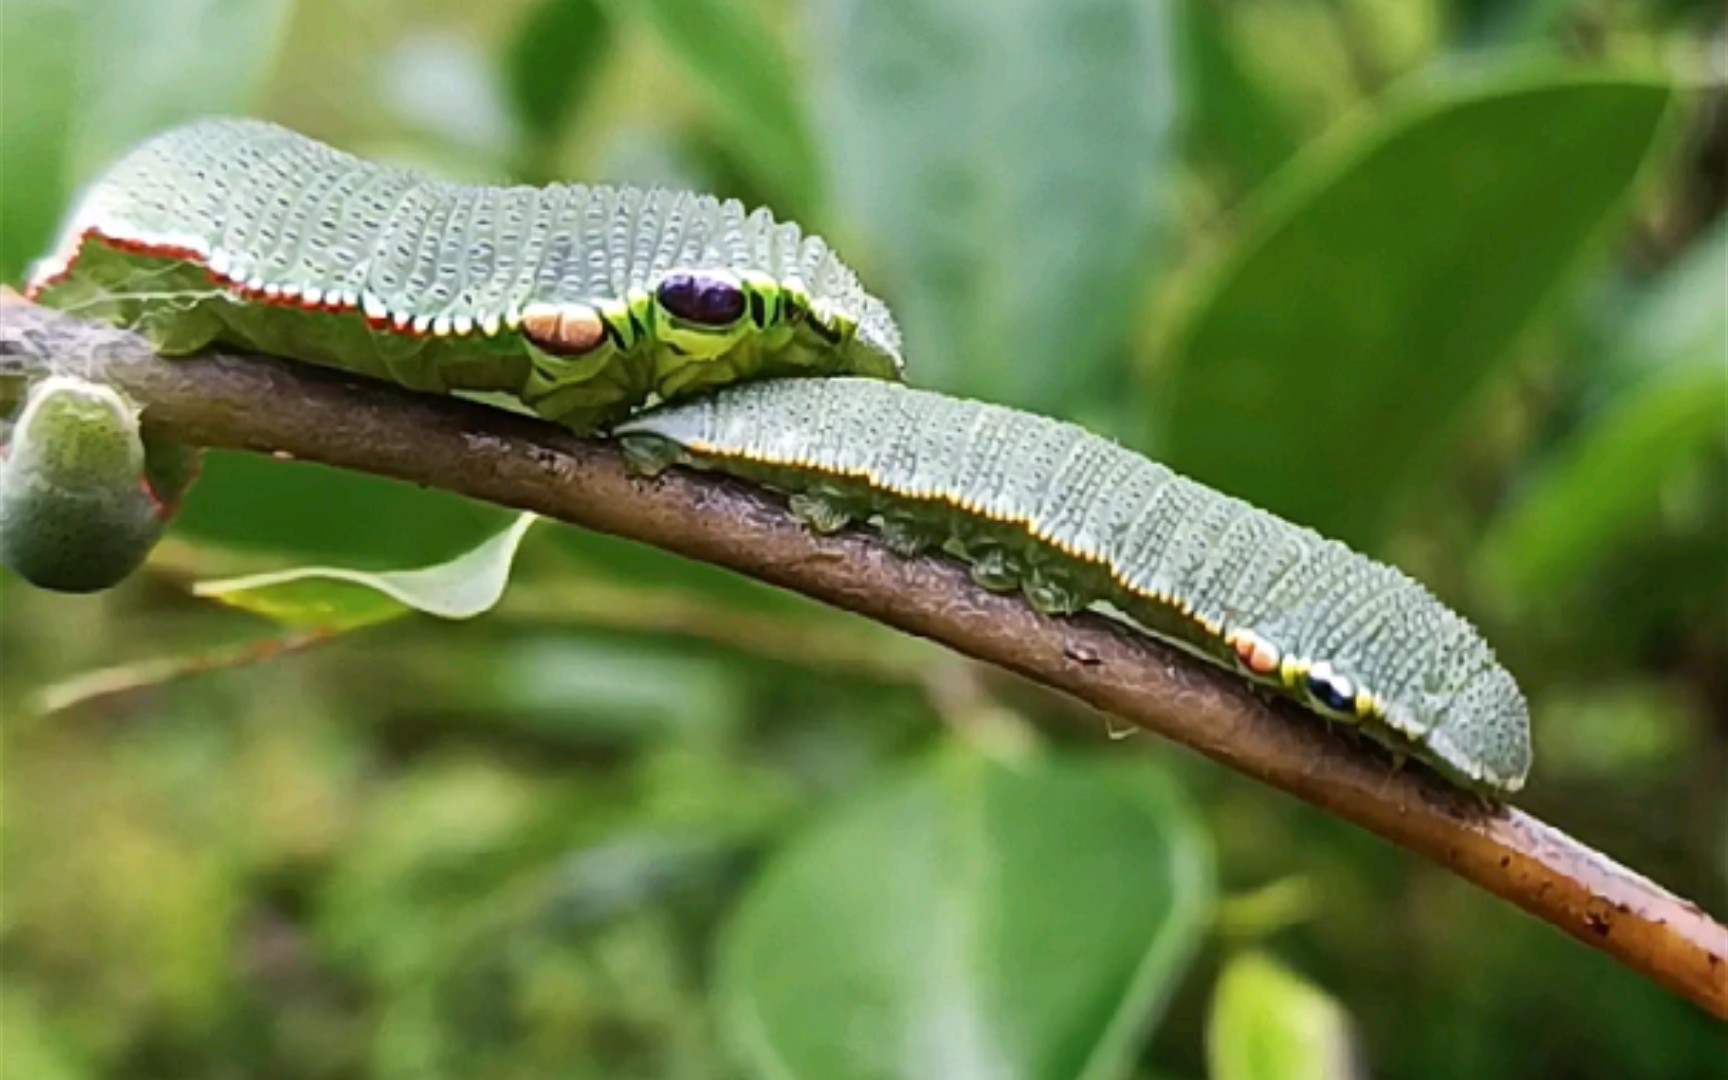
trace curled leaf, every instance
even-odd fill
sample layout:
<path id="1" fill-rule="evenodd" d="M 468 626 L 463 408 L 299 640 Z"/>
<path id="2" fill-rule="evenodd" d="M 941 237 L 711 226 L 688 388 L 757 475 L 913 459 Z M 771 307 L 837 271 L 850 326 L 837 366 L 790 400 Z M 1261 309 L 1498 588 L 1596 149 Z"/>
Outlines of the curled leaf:
<path id="1" fill-rule="evenodd" d="M 194 593 L 290 626 L 346 630 L 385 621 L 416 610 L 447 619 L 468 619 L 491 609 L 503 594 L 520 540 L 537 517 L 524 513 L 509 527 L 449 561 L 420 568 L 389 571 L 368 571 L 336 566 L 311 566 L 197 584 Z"/>

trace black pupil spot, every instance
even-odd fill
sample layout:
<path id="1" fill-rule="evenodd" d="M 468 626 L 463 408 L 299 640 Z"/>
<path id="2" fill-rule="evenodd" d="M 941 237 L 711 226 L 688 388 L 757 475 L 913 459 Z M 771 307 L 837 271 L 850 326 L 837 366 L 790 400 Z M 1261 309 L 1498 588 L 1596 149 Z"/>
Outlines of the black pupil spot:
<path id="1" fill-rule="evenodd" d="M 674 316 L 695 323 L 717 327 L 730 326 L 742 317 L 746 308 L 746 299 L 741 289 L 731 282 L 697 274 L 674 274 L 662 281 L 657 290 L 659 303 Z"/>
<path id="2" fill-rule="evenodd" d="M 1344 692 L 1345 688 L 1340 680 L 1325 679 L 1310 677 L 1308 681 L 1309 692 L 1314 698 L 1330 708 L 1340 711 L 1347 711 L 1353 704 L 1352 698 Z"/>

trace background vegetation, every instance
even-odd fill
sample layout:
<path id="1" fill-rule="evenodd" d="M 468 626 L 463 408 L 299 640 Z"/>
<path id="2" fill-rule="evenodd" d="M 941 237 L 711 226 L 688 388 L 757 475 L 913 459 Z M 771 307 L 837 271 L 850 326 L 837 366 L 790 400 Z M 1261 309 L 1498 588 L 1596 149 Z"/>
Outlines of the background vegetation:
<path id="1" fill-rule="evenodd" d="M 1147 1078 L 1296 1076 L 1662 1078 L 1716 1075 L 1728 1041 L 1702 1014 L 1503 904 L 1355 829 L 1166 746 L 1111 740 L 1097 717 L 918 642 L 654 551 L 547 525 L 528 534 L 499 610 L 474 624 L 442 623 L 346 592 L 212 604 L 187 583 L 294 562 L 389 568 L 450 560 L 508 523 L 494 508 L 303 465 L 216 454 L 149 571 L 110 595 L 68 599 L 0 580 L 4 775 L 3 1048 L 9 1077 Z M 249 111 L 364 153 L 474 180 L 601 178 L 695 186 L 770 204 L 835 237 L 903 316 L 915 381 L 1084 420 L 1201 478 L 1399 562 L 1481 623 L 1533 695 L 1538 766 L 1525 806 L 1720 914 L 1728 911 L 1728 282 L 1728 122 L 1721 6 L 1681 0 L 613 0 L 4 0 L 0 271 L 15 283 L 80 181 L 135 138 L 191 114 Z"/>

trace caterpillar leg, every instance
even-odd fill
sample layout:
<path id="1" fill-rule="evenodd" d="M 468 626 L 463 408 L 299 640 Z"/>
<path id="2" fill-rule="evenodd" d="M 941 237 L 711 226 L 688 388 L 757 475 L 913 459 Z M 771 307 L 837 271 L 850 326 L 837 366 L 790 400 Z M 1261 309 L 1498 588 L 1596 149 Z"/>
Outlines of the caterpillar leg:
<path id="1" fill-rule="evenodd" d="M 1021 583 L 1023 593 L 1034 608 L 1046 615 L 1069 615 L 1082 610 L 1090 601 L 1065 575 L 1046 566 L 1035 565 L 1028 568 Z"/>
<path id="2" fill-rule="evenodd" d="M 897 515 L 884 515 L 879 531 L 887 547 L 898 556 L 909 559 L 937 546 L 937 538 L 928 527 L 916 521 Z"/>
<path id="3" fill-rule="evenodd" d="M 969 550 L 971 577 L 977 584 L 991 591 L 1002 592 L 1012 591 L 1020 586 L 1022 578 L 1022 569 L 1017 559 L 1004 548 L 997 546 L 988 546 L 981 548 L 973 547 Z"/>
<path id="4" fill-rule="evenodd" d="M 688 460 L 688 454 L 677 444 L 665 439 L 653 436 L 625 435 L 620 440 L 621 452 L 627 469 L 633 474 L 646 477 L 655 477 L 674 465 L 681 464 Z"/>
<path id="5" fill-rule="evenodd" d="M 816 493 L 796 493 L 789 497 L 789 506 L 793 514 L 803 523 L 817 533 L 826 534 L 836 533 L 845 528 L 852 520 L 852 514 L 834 498 Z"/>

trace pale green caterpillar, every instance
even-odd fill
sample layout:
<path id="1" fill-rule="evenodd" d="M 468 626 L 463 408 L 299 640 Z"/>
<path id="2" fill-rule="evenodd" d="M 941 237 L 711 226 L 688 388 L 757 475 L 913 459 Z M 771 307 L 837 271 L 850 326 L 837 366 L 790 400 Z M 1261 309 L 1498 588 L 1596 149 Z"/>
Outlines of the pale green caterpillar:
<path id="1" fill-rule="evenodd" d="M 976 581 L 995 590 L 1019 589 L 1041 611 L 1061 614 L 1106 604 L 1142 628 L 1360 730 L 1399 753 L 1414 755 L 1462 786 L 1498 796 L 1521 789 L 1531 762 L 1528 706 L 1516 683 L 1475 629 L 1405 574 L 1229 496 L 1221 495 L 1077 426 L 989 404 L 956 399 L 876 380 L 837 379 L 761 382 L 645 413 L 616 427 L 632 463 L 651 473 L 676 462 L 723 470 L 790 492 L 793 512 L 820 531 L 868 521 L 901 554 L 939 546 L 969 561 Z"/>
<path id="2" fill-rule="evenodd" d="M 645 403 L 757 377 L 840 374 L 900 377 L 900 334 L 889 312 L 821 240 L 767 213 L 707 195 L 606 186 L 490 187 L 449 183 L 364 161 L 279 127 L 254 120 L 212 118 L 158 134 L 123 157 L 91 186 L 71 214 L 56 250 L 33 270 L 28 293 L 43 303 L 138 328 L 165 354 L 184 354 L 217 340 L 388 379 L 416 390 L 504 392 L 574 431 L 589 432 Z"/>
<path id="3" fill-rule="evenodd" d="M 147 443 L 141 438 L 137 409 L 113 388 L 69 375 L 54 375 L 32 384 L 0 450 L 0 562 L 37 587 L 68 592 L 87 592 L 111 587 L 139 567 L 156 543 L 197 468 L 196 450 L 172 444 Z"/>

